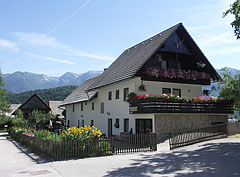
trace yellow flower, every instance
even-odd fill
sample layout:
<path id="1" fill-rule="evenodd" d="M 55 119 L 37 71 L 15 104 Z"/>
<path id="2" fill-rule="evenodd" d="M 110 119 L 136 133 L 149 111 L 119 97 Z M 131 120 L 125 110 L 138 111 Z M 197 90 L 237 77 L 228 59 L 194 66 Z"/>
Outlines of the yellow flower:
<path id="1" fill-rule="evenodd" d="M 85 149 L 85 146 L 82 147 Z"/>

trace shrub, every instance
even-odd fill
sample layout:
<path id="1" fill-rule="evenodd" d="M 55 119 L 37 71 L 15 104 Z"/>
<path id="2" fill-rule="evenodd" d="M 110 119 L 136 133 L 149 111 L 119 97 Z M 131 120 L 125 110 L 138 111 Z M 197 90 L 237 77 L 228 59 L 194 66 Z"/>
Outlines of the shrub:
<path id="1" fill-rule="evenodd" d="M 62 131 L 61 136 L 63 139 L 68 140 L 77 139 L 82 141 L 90 139 L 98 138 L 102 135 L 101 131 L 96 129 L 93 125 L 92 127 L 90 126 L 86 126 L 84 127 L 79 128 L 75 127 L 69 128 L 66 130 Z"/>

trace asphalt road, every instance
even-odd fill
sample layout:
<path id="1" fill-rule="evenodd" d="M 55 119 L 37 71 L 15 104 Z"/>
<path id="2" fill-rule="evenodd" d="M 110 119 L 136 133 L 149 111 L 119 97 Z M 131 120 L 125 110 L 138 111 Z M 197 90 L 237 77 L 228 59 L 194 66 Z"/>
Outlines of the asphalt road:
<path id="1" fill-rule="evenodd" d="M 5 134 L 0 134 L 0 177 L 30 177 L 34 176 L 41 177 L 85 177 L 112 176 L 116 177 L 135 176 L 139 177 L 154 176 L 162 176 L 169 177 L 173 176 L 177 177 L 204 176 L 222 177 L 235 176 L 240 176 L 240 170 L 239 166 L 240 162 L 240 139 L 236 138 L 228 138 L 209 141 L 181 148 L 176 149 L 172 151 L 166 149 L 156 152 L 140 153 L 117 155 L 104 157 L 90 158 L 75 160 L 51 162 L 32 153 L 23 147 L 19 146 L 17 143 L 7 140 Z"/>

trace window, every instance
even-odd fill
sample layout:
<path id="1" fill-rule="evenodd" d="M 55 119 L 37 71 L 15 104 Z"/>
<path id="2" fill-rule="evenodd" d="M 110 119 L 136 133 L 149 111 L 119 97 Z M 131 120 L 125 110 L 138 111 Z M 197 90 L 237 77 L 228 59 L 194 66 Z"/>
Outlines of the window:
<path id="1" fill-rule="evenodd" d="M 129 93 L 129 88 L 124 88 L 123 92 L 124 100 L 125 102 L 127 99 L 127 97 Z"/>
<path id="2" fill-rule="evenodd" d="M 67 123 L 67 127 L 70 127 L 70 120 L 68 120 Z"/>
<path id="3" fill-rule="evenodd" d="M 115 128 L 119 128 L 120 127 L 119 124 L 119 118 L 117 118 L 114 125 Z"/>
<path id="4" fill-rule="evenodd" d="M 175 94 L 179 96 L 180 98 L 181 96 L 181 89 L 173 89 L 173 94 Z"/>
<path id="5" fill-rule="evenodd" d="M 162 94 L 167 93 L 171 94 L 171 88 L 162 88 Z"/>
<path id="6" fill-rule="evenodd" d="M 177 64 L 177 69 L 180 70 L 181 68 L 181 62 L 178 61 Z"/>
<path id="7" fill-rule="evenodd" d="M 112 91 L 108 92 L 108 100 L 112 100 L 112 92 L 110 92 Z"/>
<path id="8" fill-rule="evenodd" d="M 78 129 L 80 126 L 80 120 L 78 120 Z"/>
<path id="9" fill-rule="evenodd" d="M 162 60 L 161 63 L 161 69 L 167 69 L 167 61 L 166 60 Z"/>
<path id="10" fill-rule="evenodd" d="M 94 120 L 91 120 L 91 126 L 90 124 L 91 127 L 94 126 Z"/>
<path id="11" fill-rule="evenodd" d="M 84 127 L 84 120 L 82 120 L 82 125 L 80 126 Z"/>
<path id="12" fill-rule="evenodd" d="M 124 119 L 124 132 L 129 132 L 129 119 Z"/>
<path id="13" fill-rule="evenodd" d="M 119 90 L 116 90 L 116 94 L 115 92 L 116 96 L 116 99 L 119 99 Z"/>
<path id="14" fill-rule="evenodd" d="M 103 114 L 104 112 L 104 102 L 101 102 L 100 107 L 100 113 Z"/>
<path id="15" fill-rule="evenodd" d="M 75 110 L 75 105 L 73 103 L 72 108 L 72 112 L 76 111 Z"/>
<path id="16" fill-rule="evenodd" d="M 94 102 L 92 102 L 92 110 L 94 110 Z"/>
<path id="17" fill-rule="evenodd" d="M 83 101 L 81 104 L 81 111 L 83 111 Z"/>
<path id="18" fill-rule="evenodd" d="M 87 102 L 85 102 L 85 105 L 87 105 Z"/>

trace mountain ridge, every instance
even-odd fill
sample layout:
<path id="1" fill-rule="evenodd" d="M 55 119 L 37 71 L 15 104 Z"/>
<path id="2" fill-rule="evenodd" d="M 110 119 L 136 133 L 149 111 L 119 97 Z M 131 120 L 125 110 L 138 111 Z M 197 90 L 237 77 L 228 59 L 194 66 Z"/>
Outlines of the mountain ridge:
<path id="1" fill-rule="evenodd" d="M 61 76 L 60 77 L 48 76 L 45 74 L 38 74 L 29 72 L 25 72 L 17 71 L 13 73 L 9 74 L 3 74 L 3 79 L 4 77 L 5 84 L 3 88 L 11 92 L 16 93 L 22 93 L 28 91 L 36 90 L 41 89 L 46 89 L 59 87 L 69 85 L 77 85 L 75 86 L 81 85 L 84 81 L 96 76 L 97 76 L 103 72 L 101 71 L 92 71 L 92 70 L 87 72 L 78 74 L 69 72 L 67 72 Z"/>

